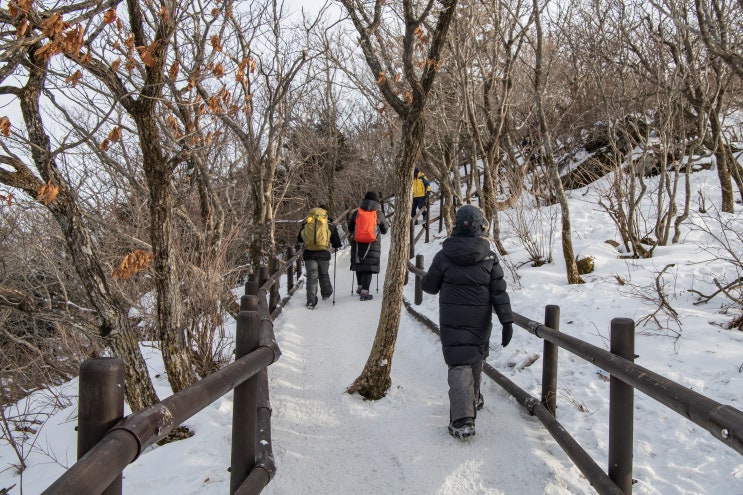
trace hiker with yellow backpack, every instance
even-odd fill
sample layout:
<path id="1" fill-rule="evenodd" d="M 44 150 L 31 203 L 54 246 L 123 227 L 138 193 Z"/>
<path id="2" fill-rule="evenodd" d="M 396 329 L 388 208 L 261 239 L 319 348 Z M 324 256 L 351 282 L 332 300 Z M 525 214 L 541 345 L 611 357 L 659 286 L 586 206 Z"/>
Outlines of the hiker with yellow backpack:
<path id="1" fill-rule="evenodd" d="M 336 227 L 328 215 L 328 206 L 321 203 L 318 207 L 312 208 L 302 224 L 297 240 L 304 245 L 303 256 L 306 272 L 306 293 L 307 301 L 305 306 L 309 309 L 314 309 L 318 303 L 317 288 L 319 283 L 321 296 L 324 301 L 333 294 L 333 287 L 330 281 L 329 272 L 329 267 L 331 256 L 331 249 L 334 251 L 341 247 L 342 243 Z"/>
<path id="2" fill-rule="evenodd" d="M 390 226 L 381 210 L 378 196 L 374 191 L 367 192 L 358 209 L 350 214 L 347 227 L 352 239 L 351 246 L 351 270 L 356 272 L 358 285 L 356 292 L 360 297 L 360 301 L 366 301 L 374 298 L 369 292 L 370 284 L 374 273 L 378 274 L 380 270 L 381 242 L 379 234 L 386 234 Z"/>

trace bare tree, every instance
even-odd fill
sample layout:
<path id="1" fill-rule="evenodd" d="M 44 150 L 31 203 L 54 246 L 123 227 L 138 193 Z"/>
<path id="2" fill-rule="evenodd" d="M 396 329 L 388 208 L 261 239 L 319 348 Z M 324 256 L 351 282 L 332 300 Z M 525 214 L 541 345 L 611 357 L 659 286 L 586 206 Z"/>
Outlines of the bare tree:
<path id="1" fill-rule="evenodd" d="M 673 64 L 683 82 L 680 93 L 688 103 L 690 108 L 707 125 L 698 131 L 705 134 L 705 145 L 715 153 L 718 177 L 722 194 L 722 211 L 729 212 L 734 211 L 733 179 L 737 181 L 739 190 L 743 195 L 743 180 L 740 169 L 724 136 L 721 122 L 726 94 L 731 82 L 730 71 L 720 58 L 709 53 L 692 22 L 694 18 L 691 3 L 683 1 L 668 0 L 652 3 L 654 10 L 643 17 L 642 22 L 627 30 L 628 45 L 654 85 L 662 85 L 666 82 L 658 78 L 657 55 L 663 58 L 665 64 Z M 639 26 L 647 33 L 639 40 L 631 34 Z"/>
<path id="2" fill-rule="evenodd" d="M 411 189 L 414 169 L 421 156 L 424 139 L 424 109 L 438 69 L 445 61 L 441 59 L 444 43 L 457 4 L 456 0 L 443 0 L 440 10 L 434 11 L 435 1 L 429 0 L 419 3 L 412 0 L 403 0 L 399 10 L 381 0 L 376 0 L 370 10 L 367 3 L 356 0 L 341 0 L 357 31 L 361 49 L 385 102 L 402 120 L 400 147 L 396 158 L 395 181 L 396 208 L 398 212 L 408 212 L 412 204 Z M 391 385 L 390 372 L 402 304 L 402 293 L 407 263 L 408 215 L 397 214 L 393 220 L 391 253 L 385 277 L 381 314 L 374 343 L 365 367 L 361 374 L 348 389 L 349 393 L 357 392 L 367 399 L 378 399 L 384 396 Z M 390 44 L 402 33 L 402 45 L 397 53 L 390 52 Z M 396 18 L 401 20 L 403 32 L 399 33 L 387 24 Z M 427 22 L 432 14 L 437 16 L 431 30 L 427 32 Z"/>
<path id="3" fill-rule="evenodd" d="M 743 48 L 740 28 L 743 24 L 743 6 L 740 1 L 724 1 L 706 2 L 699 0 L 694 1 L 697 21 L 702 40 L 709 51 L 720 58 L 743 80 Z"/>
<path id="4" fill-rule="evenodd" d="M 307 76 L 306 66 L 314 55 L 309 46 L 309 33 L 315 24 L 291 28 L 286 26 L 284 3 L 276 0 L 251 3 L 248 10 L 230 9 L 224 12 L 228 21 L 211 35 L 201 38 L 212 42 L 211 55 L 205 60 L 196 57 L 193 63 L 183 68 L 212 116 L 220 121 L 231 137 L 238 152 L 238 176 L 250 192 L 243 204 L 245 215 L 251 222 L 247 240 L 250 264 L 255 269 L 276 256 L 275 227 L 274 217 L 284 195 L 286 183 L 280 184 L 278 170 L 287 164 L 284 154 L 296 106 L 304 96 L 306 91 L 300 79 Z M 234 74 L 235 84 L 228 84 L 222 80 L 224 74 Z M 208 61 L 211 72 L 204 71 L 202 61 Z M 282 169 L 281 179 L 285 180 L 290 176 Z M 218 41 L 219 49 L 213 47 Z"/>
<path id="5" fill-rule="evenodd" d="M 533 0 L 533 11 L 535 19 L 536 36 L 535 43 L 534 94 L 535 98 L 536 115 L 540 131 L 542 156 L 547 165 L 552 186 L 561 208 L 562 230 L 562 249 L 567 272 L 567 279 L 569 284 L 584 283 L 579 273 L 573 249 L 569 207 L 563 184 L 560 175 L 558 166 L 554 158 L 552 146 L 552 135 L 547 123 L 544 105 L 544 79 L 547 75 L 544 65 L 545 61 L 544 44 L 541 16 L 549 1 L 540 7 L 539 0 Z"/>
<path id="6" fill-rule="evenodd" d="M 110 289 L 108 279 L 98 258 L 96 247 L 87 228 L 74 190 L 60 170 L 55 157 L 61 150 L 52 149 L 51 140 L 44 126 L 40 104 L 41 95 L 48 73 L 48 60 L 35 55 L 45 46 L 38 41 L 26 47 L 28 73 L 25 85 L 21 87 L 3 86 L 0 92 L 12 95 L 17 98 L 22 111 L 26 135 L 17 137 L 20 144 L 28 150 L 32 163 L 28 163 L 17 154 L 4 142 L 0 142 L 3 152 L 0 156 L 0 162 L 9 168 L 0 168 L 0 182 L 23 192 L 46 207 L 60 227 L 64 241 L 78 275 L 97 314 L 100 335 L 115 354 L 121 357 L 126 366 L 125 370 L 127 399 L 132 409 L 136 411 L 158 400 L 149 377 L 147 368 L 138 346 L 138 338 L 125 310 Z M 32 15 L 31 11 L 22 15 Z"/>
<path id="7" fill-rule="evenodd" d="M 514 106 L 515 71 L 523 45 L 534 17 L 527 2 L 519 1 L 510 2 L 497 2 L 493 4 L 473 5 L 469 15 L 459 17 L 454 29 L 458 36 L 452 40 L 452 50 L 460 64 L 460 85 L 462 89 L 462 100 L 469 125 L 468 130 L 477 149 L 477 156 L 482 158 L 483 190 L 480 199 L 484 212 L 494 226 L 494 239 L 501 254 L 507 253 L 499 238 L 497 212 L 515 204 L 521 193 L 524 175 L 515 155 L 515 145 L 512 133 L 515 126 L 510 109 Z M 464 55 L 463 48 L 471 45 L 471 55 Z M 500 181 L 504 178 L 512 179 L 506 188 Z M 506 164 L 509 173 L 502 173 L 501 166 Z M 498 201 L 499 191 L 505 193 Z"/>

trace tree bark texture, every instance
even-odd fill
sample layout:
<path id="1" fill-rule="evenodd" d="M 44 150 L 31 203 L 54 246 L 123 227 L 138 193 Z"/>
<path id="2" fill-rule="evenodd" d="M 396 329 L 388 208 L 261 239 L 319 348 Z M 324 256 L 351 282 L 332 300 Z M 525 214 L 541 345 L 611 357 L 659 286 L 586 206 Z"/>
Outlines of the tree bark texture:
<path id="1" fill-rule="evenodd" d="M 423 124 L 419 118 L 403 124 L 403 142 L 397 158 L 395 181 L 396 213 L 393 219 L 391 231 L 391 244 L 383 289 L 382 309 L 373 346 L 364 368 L 360 375 L 348 389 L 349 394 L 357 392 L 366 399 L 375 400 L 384 397 L 391 384 L 390 376 L 393 356 L 400 320 L 404 286 L 408 260 L 407 254 L 409 243 L 409 212 L 412 206 L 412 173 L 415 165 L 420 157 L 423 143 Z"/>

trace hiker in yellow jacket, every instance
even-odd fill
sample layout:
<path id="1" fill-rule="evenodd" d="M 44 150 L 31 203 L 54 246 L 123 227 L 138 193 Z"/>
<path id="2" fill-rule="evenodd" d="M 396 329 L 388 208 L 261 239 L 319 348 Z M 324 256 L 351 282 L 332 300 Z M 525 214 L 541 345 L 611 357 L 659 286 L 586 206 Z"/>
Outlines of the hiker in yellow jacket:
<path id="1" fill-rule="evenodd" d="M 425 175 L 416 167 L 414 171 L 413 188 L 413 201 L 412 205 L 411 218 L 415 217 L 419 209 L 423 209 L 425 206 L 427 196 L 430 194 L 431 190 L 430 184 Z M 424 224 L 428 213 L 427 210 L 423 212 Z M 417 226 L 417 219 L 415 223 Z"/>

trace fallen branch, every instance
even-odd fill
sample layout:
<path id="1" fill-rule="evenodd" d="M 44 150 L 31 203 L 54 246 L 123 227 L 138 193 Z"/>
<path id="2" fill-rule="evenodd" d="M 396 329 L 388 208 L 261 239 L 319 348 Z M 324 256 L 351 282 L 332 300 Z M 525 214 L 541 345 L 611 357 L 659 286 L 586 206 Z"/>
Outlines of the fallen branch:
<path id="1" fill-rule="evenodd" d="M 722 287 L 719 281 L 715 278 L 713 279 L 714 283 L 718 290 L 711 294 L 707 295 L 693 289 L 688 289 L 688 291 L 699 295 L 701 299 L 693 303 L 695 305 L 706 303 L 713 299 L 716 296 L 721 293 L 725 294 L 728 297 L 732 300 L 736 300 L 736 298 L 729 293 L 730 290 L 737 287 L 739 285 L 743 285 L 743 277 L 738 278 L 726 286 Z"/>

